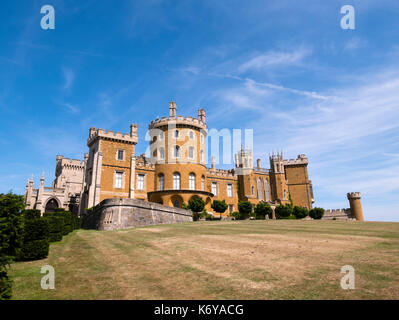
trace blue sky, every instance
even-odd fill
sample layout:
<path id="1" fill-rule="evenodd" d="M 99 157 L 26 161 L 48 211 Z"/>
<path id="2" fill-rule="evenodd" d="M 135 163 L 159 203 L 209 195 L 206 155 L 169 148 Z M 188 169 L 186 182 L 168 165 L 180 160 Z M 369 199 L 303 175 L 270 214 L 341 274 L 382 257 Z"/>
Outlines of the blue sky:
<path id="1" fill-rule="evenodd" d="M 164 1 L 160 0 L 132 1 L 36 1 L 14 0 L 0 3 L 0 192 L 12 191 L 23 194 L 27 178 L 34 173 L 36 185 L 43 169 L 49 186 L 54 176 L 56 154 L 81 159 L 87 150 L 86 143 L 89 127 L 93 126 L 128 133 L 130 123 L 139 123 L 139 140 L 137 155 L 146 151 L 147 143 L 144 138 L 149 122 L 159 116 L 168 115 L 168 101 L 177 100 L 178 114 L 195 116 L 198 106 L 206 108 L 208 128 L 254 129 L 254 158 L 261 158 L 267 168 L 269 151 L 282 149 L 286 158 L 294 158 L 304 152 L 310 160 L 309 171 L 314 187 L 316 206 L 327 208 L 348 208 L 346 193 L 350 191 L 362 191 L 365 219 L 399 222 L 399 2 L 370 0 L 295 1 L 291 0 L 247 1 Z M 340 26 L 340 7 L 353 4 L 356 14 L 356 30 L 343 30 Z M 42 30 L 40 8 L 47 4 L 55 6 L 55 30 Z"/>

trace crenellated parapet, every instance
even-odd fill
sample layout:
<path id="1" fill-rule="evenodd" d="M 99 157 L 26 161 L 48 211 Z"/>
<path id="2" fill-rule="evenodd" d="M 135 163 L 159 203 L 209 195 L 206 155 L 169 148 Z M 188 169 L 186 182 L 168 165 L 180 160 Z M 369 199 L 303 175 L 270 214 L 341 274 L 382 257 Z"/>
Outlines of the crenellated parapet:
<path id="1" fill-rule="evenodd" d="M 189 116 L 186 117 L 182 116 L 178 116 L 174 117 L 166 117 L 158 118 L 152 121 L 149 125 L 149 130 L 164 127 L 170 125 L 176 126 L 177 127 L 179 126 L 192 127 L 207 131 L 207 127 L 206 123 L 197 118 L 196 118 Z"/>
<path id="2" fill-rule="evenodd" d="M 284 166 L 295 165 L 307 165 L 309 162 L 307 156 L 303 154 L 299 155 L 298 155 L 297 159 L 295 159 L 283 160 L 283 162 Z"/>
<path id="3" fill-rule="evenodd" d="M 355 199 L 361 199 L 361 193 L 359 192 L 349 192 L 351 193 L 347 193 L 347 196 L 348 200 Z"/>
<path id="4" fill-rule="evenodd" d="M 131 132 L 128 134 L 124 134 L 120 132 L 114 132 L 110 130 L 106 131 L 106 130 L 100 128 L 96 128 L 92 127 L 89 132 L 89 137 L 87 141 L 87 145 L 89 146 L 95 141 L 100 138 L 102 139 L 111 141 L 127 143 L 132 144 L 137 144 L 138 140 L 137 129 L 137 125 L 132 124 L 134 125 L 131 125 Z"/>
<path id="5" fill-rule="evenodd" d="M 349 208 L 344 208 L 342 209 L 331 209 L 325 210 L 322 220 L 354 220 L 355 218 L 352 214 L 351 209 Z"/>
<path id="6" fill-rule="evenodd" d="M 74 159 L 66 158 L 61 155 L 56 156 L 57 166 L 59 166 L 72 169 L 84 169 L 85 161 L 85 160 Z"/>
<path id="7" fill-rule="evenodd" d="M 235 177 L 234 172 L 234 170 L 229 170 L 217 169 L 207 168 L 206 174 L 207 172 L 208 177 L 224 177 L 233 178 Z"/>

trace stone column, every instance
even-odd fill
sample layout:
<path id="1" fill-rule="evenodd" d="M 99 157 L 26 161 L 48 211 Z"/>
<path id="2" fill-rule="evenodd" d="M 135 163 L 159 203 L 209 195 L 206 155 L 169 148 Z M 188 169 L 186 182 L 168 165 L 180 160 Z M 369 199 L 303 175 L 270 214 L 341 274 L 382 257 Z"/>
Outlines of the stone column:
<path id="1" fill-rule="evenodd" d="M 134 155 L 132 155 L 131 158 L 130 176 L 130 185 L 129 194 L 129 198 L 134 198 L 135 192 L 135 168 L 136 160 Z"/>
<path id="2" fill-rule="evenodd" d="M 275 207 L 272 207 L 272 219 L 275 220 L 276 218 L 275 211 Z"/>
<path id="3" fill-rule="evenodd" d="M 100 201 L 101 182 L 102 161 L 102 152 L 98 152 L 98 157 L 96 174 L 95 181 L 95 193 L 94 202 L 93 206 L 97 205 Z"/>

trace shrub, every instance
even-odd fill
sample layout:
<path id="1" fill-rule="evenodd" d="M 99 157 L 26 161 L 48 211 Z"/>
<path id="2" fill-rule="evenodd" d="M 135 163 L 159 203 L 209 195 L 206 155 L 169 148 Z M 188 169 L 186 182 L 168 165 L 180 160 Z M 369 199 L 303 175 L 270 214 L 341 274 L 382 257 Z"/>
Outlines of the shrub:
<path id="1" fill-rule="evenodd" d="M 241 219 L 241 215 L 239 211 L 234 211 L 236 212 L 233 212 L 229 215 L 235 218 L 237 220 L 241 220 L 240 217 Z"/>
<path id="2" fill-rule="evenodd" d="M 210 221 L 214 220 L 214 216 L 210 214 L 208 214 L 205 216 L 205 220 Z"/>
<path id="3" fill-rule="evenodd" d="M 256 206 L 254 210 L 256 219 L 265 219 L 266 215 L 271 216 L 272 214 L 272 209 L 270 205 L 268 203 L 264 202 L 259 202 Z"/>
<path id="4" fill-rule="evenodd" d="M 308 209 L 303 207 L 295 206 L 293 209 L 293 215 L 297 218 L 295 219 L 300 219 L 304 218 L 309 215 L 309 213 Z"/>
<path id="5" fill-rule="evenodd" d="M 41 213 L 40 210 L 30 209 L 26 210 L 23 210 L 22 214 L 24 219 L 34 219 L 39 218 L 41 217 Z"/>
<path id="6" fill-rule="evenodd" d="M 240 201 L 238 205 L 239 213 L 240 211 L 240 220 L 248 218 L 252 212 L 253 207 L 251 203 L 248 201 Z"/>
<path id="7" fill-rule="evenodd" d="M 188 207 L 191 211 L 195 213 L 199 213 L 203 211 L 205 207 L 205 203 L 203 199 L 200 197 L 195 195 L 190 199 L 188 203 Z"/>
<path id="8" fill-rule="evenodd" d="M 46 218 L 39 218 L 33 219 L 27 218 L 29 219 L 24 219 L 23 228 L 23 243 L 21 248 L 17 250 L 17 259 L 21 261 L 37 260 L 42 259 L 47 257 L 49 250 L 49 226 Z"/>
<path id="9" fill-rule="evenodd" d="M 22 235 L 23 231 L 22 220 L 22 210 L 25 208 L 23 196 L 13 194 L 9 193 L 10 194 L 0 194 L 0 221 L 1 243 L 0 258 L 5 256 L 14 257 L 16 254 L 17 249 L 21 247 L 22 243 Z"/>
<path id="10" fill-rule="evenodd" d="M 277 216 L 278 214 L 279 218 L 286 218 L 290 216 L 292 214 L 293 210 L 291 206 L 287 204 L 288 205 L 284 205 L 280 204 L 281 205 L 277 206 L 275 210 Z"/>
<path id="11" fill-rule="evenodd" d="M 4 256 L 0 256 L 0 300 L 8 300 L 11 298 L 12 294 L 12 281 L 9 277 L 7 273 L 7 269 L 9 266 L 10 261 L 9 257 Z M 1 252 L 1 247 L 0 250 Z"/>
<path id="12" fill-rule="evenodd" d="M 228 206 L 225 200 L 219 201 L 221 200 L 214 200 L 211 206 L 214 211 L 220 214 L 220 220 L 223 212 L 224 213 L 227 210 Z"/>
<path id="13" fill-rule="evenodd" d="M 324 209 L 322 208 L 316 208 L 318 207 L 311 209 L 309 213 L 309 216 L 314 219 L 321 219 L 323 217 L 324 213 Z"/>
<path id="14" fill-rule="evenodd" d="M 298 219 L 293 215 L 291 215 L 287 217 L 280 217 L 280 219 L 294 220 Z"/>
<path id="15" fill-rule="evenodd" d="M 63 235 L 63 231 L 64 221 L 63 217 L 58 216 L 54 215 L 51 215 L 43 218 L 47 220 L 49 227 L 49 242 L 57 242 L 62 240 Z"/>

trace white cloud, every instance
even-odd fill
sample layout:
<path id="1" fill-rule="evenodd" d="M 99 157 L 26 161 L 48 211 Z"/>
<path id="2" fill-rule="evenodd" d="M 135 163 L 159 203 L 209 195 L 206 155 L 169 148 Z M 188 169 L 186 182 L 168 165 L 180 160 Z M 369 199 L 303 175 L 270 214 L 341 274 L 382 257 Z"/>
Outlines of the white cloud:
<path id="1" fill-rule="evenodd" d="M 250 70 L 256 70 L 263 69 L 275 66 L 289 66 L 296 65 L 302 62 L 311 52 L 311 50 L 307 48 L 301 47 L 293 51 L 284 51 L 286 52 L 278 51 L 269 51 L 263 54 L 257 56 L 242 64 L 238 67 L 239 72 L 244 72 Z"/>
<path id="2" fill-rule="evenodd" d="M 66 68 L 64 68 L 63 71 L 64 79 L 65 83 L 64 84 L 63 89 L 67 91 L 72 87 L 75 78 L 75 74 L 73 70 Z"/>

